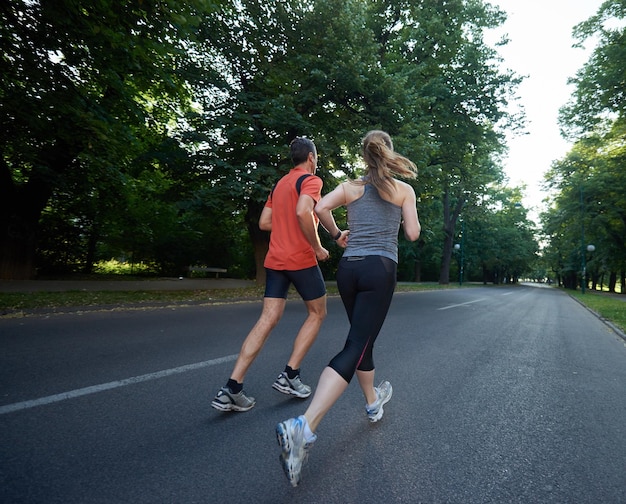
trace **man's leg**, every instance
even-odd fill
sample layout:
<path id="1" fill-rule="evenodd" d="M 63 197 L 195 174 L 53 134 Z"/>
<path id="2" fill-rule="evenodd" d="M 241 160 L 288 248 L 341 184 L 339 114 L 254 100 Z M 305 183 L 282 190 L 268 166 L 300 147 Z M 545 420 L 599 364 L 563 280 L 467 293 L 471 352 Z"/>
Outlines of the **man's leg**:
<path id="1" fill-rule="evenodd" d="M 319 298 L 305 302 L 308 311 L 308 315 L 297 335 L 294 342 L 292 352 L 288 362 L 288 366 L 295 370 L 300 368 L 301 363 L 317 337 L 322 324 L 327 314 L 326 301 L 326 295 Z"/>
<path id="2" fill-rule="evenodd" d="M 271 298 L 265 297 L 263 301 L 263 308 L 261 316 L 246 338 L 243 343 L 230 378 L 242 384 L 249 368 L 260 352 L 273 328 L 278 324 L 283 314 L 286 303 L 286 300 L 282 298 Z"/>
<path id="3" fill-rule="evenodd" d="M 311 387 L 302 383 L 300 376 L 300 364 L 317 337 L 322 323 L 326 314 L 326 295 L 310 301 L 305 301 L 308 311 L 308 315 L 299 332 L 294 341 L 291 355 L 284 371 L 279 374 L 272 387 L 282 393 L 300 398 L 306 398 L 310 396 L 311 392 Z"/>

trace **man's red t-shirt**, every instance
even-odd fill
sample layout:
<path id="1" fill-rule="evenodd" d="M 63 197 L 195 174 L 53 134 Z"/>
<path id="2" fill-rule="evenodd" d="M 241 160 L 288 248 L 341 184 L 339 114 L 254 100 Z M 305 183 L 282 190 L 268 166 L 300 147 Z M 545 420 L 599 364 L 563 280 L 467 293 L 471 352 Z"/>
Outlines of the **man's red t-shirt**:
<path id="1" fill-rule="evenodd" d="M 296 213 L 296 207 L 299 196 L 296 188 L 296 184 L 300 176 L 311 173 L 302 168 L 292 168 L 290 172 L 281 178 L 268 198 L 266 206 L 272 208 L 272 226 L 269 249 L 264 262 L 266 268 L 291 271 L 305 269 L 317 265 L 317 259 L 313 249 L 301 230 Z M 308 176 L 302 180 L 300 195 L 309 195 L 316 203 L 321 199 L 322 180 L 316 176 Z M 316 225 L 318 220 L 314 213 Z"/>

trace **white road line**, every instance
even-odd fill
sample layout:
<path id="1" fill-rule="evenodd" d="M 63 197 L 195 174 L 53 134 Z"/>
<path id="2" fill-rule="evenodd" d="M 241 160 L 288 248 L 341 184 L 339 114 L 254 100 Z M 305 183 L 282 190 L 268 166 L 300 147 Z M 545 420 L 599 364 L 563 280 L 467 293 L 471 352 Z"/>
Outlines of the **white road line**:
<path id="1" fill-rule="evenodd" d="M 219 364 L 236 360 L 237 354 L 219 358 L 156 372 L 98 385 L 83 388 L 57 394 L 36 399 L 0 406 L 0 415 L 39 406 L 61 401 L 117 388 L 142 382 L 161 378 Z"/>
<path id="2" fill-rule="evenodd" d="M 510 292 L 506 292 L 501 294 L 502 296 L 506 296 L 511 294 L 513 293 L 511 290 Z"/>
<path id="3" fill-rule="evenodd" d="M 446 310 L 452 308 L 454 308 L 467 305 L 485 300 L 485 298 L 480 298 L 482 299 L 472 300 L 474 301 L 469 301 L 465 303 L 451 305 L 440 308 L 437 310 Z"/>

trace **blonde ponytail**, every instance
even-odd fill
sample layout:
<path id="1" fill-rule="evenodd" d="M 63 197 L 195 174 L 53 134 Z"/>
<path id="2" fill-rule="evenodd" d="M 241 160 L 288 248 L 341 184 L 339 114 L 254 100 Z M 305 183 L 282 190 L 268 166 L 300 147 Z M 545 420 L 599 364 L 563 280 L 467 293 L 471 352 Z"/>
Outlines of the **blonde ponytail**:
<path id="1" fill-rule="evenodd" d="M 417 177 L 417 166 L 411 161 L 393 150 L 393 144 L 390 136 L 386 132 L 379 130 L 371 130 L 363 139 L 363 157 L 367 167 L 365 177 L 366 183 L 371 183 L 379 192 L 383 192 L 391 196 L 395 190 L 395 183 L 392 177 L 411 178 Z"/>

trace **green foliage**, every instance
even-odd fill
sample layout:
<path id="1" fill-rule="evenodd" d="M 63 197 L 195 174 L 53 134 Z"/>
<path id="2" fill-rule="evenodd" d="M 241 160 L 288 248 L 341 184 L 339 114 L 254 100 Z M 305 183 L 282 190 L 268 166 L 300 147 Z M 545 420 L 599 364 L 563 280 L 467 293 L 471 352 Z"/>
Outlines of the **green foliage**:
<path id="1" fill-rule="evenodd" d="M 626 66 L 626 28 L 624 24 L 626 17 L 626 7 L 623 0 L 606 0 L 595 15 L 575 27 L 574 32 L 580 46 L 593 37 L 597 39 L 598 43 L 588 61 L 570 81 L 576 87 L 570 102 L 561 109 L 560 122 L 564 132 L 573 139 L 591 134 L 599 129 L 603 131 L 610 129 L 614 120 L 620 123 L 622 128 L 626 119 L 626 82 L 624 78 L 624 70 Z"/>
<path id="2" fill-rule="evenodd" d="M 506 239 L 527 238 L 520 222 L 493 215 L 482 202 L 489 187 L 503 182 L 498 157 L 503 148 L 502 130 L 521 123 L 505 109 L 520 78 L 500 70 L 497 52 L 483 43 L 483 32 L 504 22 L 504 13 L 483 1 L 325 0 L 264 2 L 259 0 L 232 2 L 184 1 L 95 2 L 10 0 L 2 8 L 0 114 L 0 277 L 27 276 L 34 264 L 24 260 L 24 251 L 35 250 L 39 272 L 92 271 L 99 262 L 113 257 L 151 265 L 161 274 L 176 274 L 193 262 L 227 267 L 231 275 L 250 277 L 259 272 L 268 234 L 258 230 L 258 218 L 270 188 L 290 167 L 288 144 L 297 134 L 314 138 L 320 154 L 320 173 L 328 192 L 340 179 L 359 175 L 360 139 L 368 129 L 381 128 L 392 134 L 396 149 L 417 163 L 421 174 L 414 183 L 424 232 L 416 245 L 400 240 L 400 279 L 446 279 L 460 212 L 467 226 L 467 264 L 490 263 L 505 254 L 487 239 L 496 227 Z M 333 256 L 322 266 L 326 277 L 333 277 L 340 251 L 323 237 Z M 507 272 L 515 278 L 520 267 L 510 262 Z M 526 258 L 528 249 L 516 254 Z"/>
<path id="3" fill-rule="evenodd" d="M 546 176 L 547 183 L 555 195 L 549 210 L 542 215 L 544 231 L 551 241 L 546 252 L 551 268 L 569 287 L 576 288 L 572 278 L 580 277 L 584 258 L 588 272 L 596 278 L 626 269 L 626 176 L 623 169 L 624 152 L 620 142 L 609 142 L 606 137 L 602 138 L 596 136 L 579 141 L 563 160 L 556 162 Z M 592 243 L 596 249 L 593 254 L 587 254 L 586 246 Z"/>
<path id="4" fill-rule="evenodd" d="M 570 152 L 562 159 L 555 162 L 546 176 L 546 184 L 552 195 L 550 208 L 542 216 L 544 231 L 549 242 L 544 255 L 544 261 L 561 285 L 571 288 L 590 280 L 595 284 L 604 282 L 608 278 L 609 289 L 614 291 L 620 273 L 622 286 L 626 272 L 626 181 L 623 168 L 626 157 L 625 85 L 624 72 L 626 65 L 626 28 L 624 24 L 626 13 L 624 0 L 606 0 L 591 18 L 575 27 L 574 33 L 581 45 L 593 37 L 599 41 L 590 58 L 571 81 L 576 86 L 572 98 L 561 110 L 559 120 L 565 135 L 576 141 Z M 588 243 L 596 246 L 593 254 L 587 251 Z"/>
<path id="5" fill-rule="evenodd" d="M 110 259 L 105 261 L 100 261 L 94 265 L 94 273 L 100 275 L 153 275 L 157 272 L 153 265 L 142 263 L 121 262 L 115 259 Z"/>
<path id="6" fill-rule="evenodd" d="M 0 277 L 29 277 L 42 212 L 77 211 L 84 227 L 91 220 L 97 231 L 98 217 L 116 204 L 122 176 L 132 161 L 143 155 L 155 135 L 164 135 L 191 106 L 190 82 L 199 74 L 189 53 L 195 34 L 194 27 L 211 5 L 203 0 L 160 2 L 117 2 L 102 0 L 97 2 L 8 0 L 0 10 L 0 70 L 3 76 L 0 88 Z"/>

